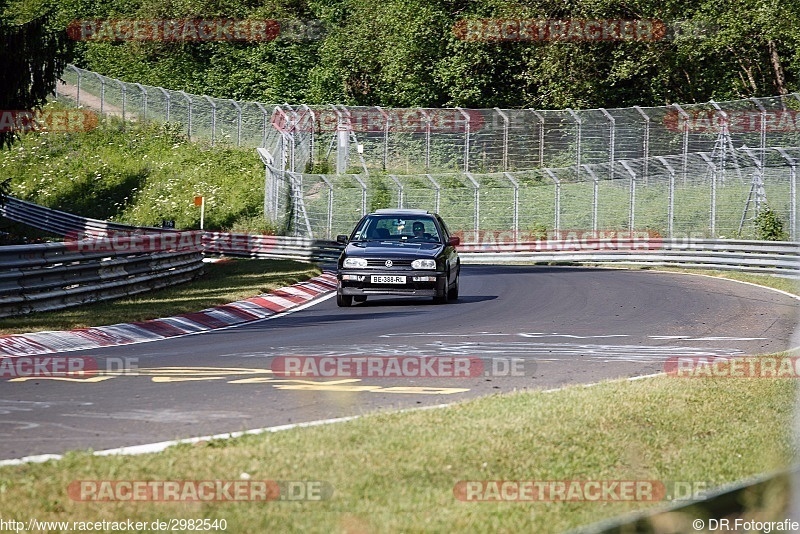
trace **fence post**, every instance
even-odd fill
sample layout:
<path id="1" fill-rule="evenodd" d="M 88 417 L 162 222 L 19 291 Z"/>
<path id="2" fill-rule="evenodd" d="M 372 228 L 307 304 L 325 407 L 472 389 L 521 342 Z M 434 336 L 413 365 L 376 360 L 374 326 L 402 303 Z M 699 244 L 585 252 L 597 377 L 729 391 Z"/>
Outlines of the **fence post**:
<path id="1" fill-rule="evenodd" d="M 75 65 L 70 64 L 69 67 L 73 69 L 77 75 L 77 86 L 76 103 L 76 107 L 80 107 L 80 94 L 81 90 L 82 74 L 81 70 L 74 66 Z"/>
<path id="2" fill-rule="evenodd" d="M 146 123 L 147 117 L 148 94 L 145 88 L 139 83 L 133 84 L 138 87 L 142 94 L 142 103 L 143 101 L 142 109 L 143 113 L 142 117 L 142 121 Z"/>
<path id="3" fill-rule="evenodd" d="M 704 152 L 698 153 L 704 161 L 709 165 L 712 174 L 711 187 L 711 195 L 710 208 L 711 212 L 710 217 L 710 230 L 712 238 L 716 238 L 716 194 L 717 178 L 716 167 L 712 159 Z"/>
<path id="4" fill-rule="evenodd" d="M 309 143 L 309 163 L 313 168 L 314 162 L 315 135 L 316 119 L 316 115 L 314 111 L 307 105 L 303 104 L 300 108 L 305 108 L 311 117 L 311 123 Z"/>
<path id="5" fill-rule="evenodd" d="M 423 109 L 419 108 L 425 119 L 426 125 L 425 153 L 425 170 L 428 171 L 430 166 L 430 153 L 431 131 L 431 119 L 429 114 Z"/>
<path id="6" fill-rule="evenodd" d="M 435 212 L 438 213 L 440 209 L 440 203 L 441 185 L 429 174 L 424 175 L 429 179 L 433 185 L 435 189 Z"/>
<path id="7" fill-rule="evenodd" d="M 729 115 L 713 100 L 708 101 L 714 107 L 716 111 L 722 118 L 722 125 L 714 149 L 717 149 L 717 143 L 722 142 L 720 161 L 720 177 L 724 185 L 725 181 L 725 172 L 727 161 L 727 145 L 731 142 L 729 126 Z M 763 166 L 763 151 L 761 161 Z"/>
<path id="8" fill-rule="evenodd" d="M 341 112 L 336 106 L 331 104 L 337 116 L 336 141 L 337 152 L 336 161 L 336 174 L 344 174 L 349 164 L 349 131 L 351 127 L 349 119 L 345 120 Z"/>
<path id="9" fill-rule="evenodd" d="M 530 111 L 536 116 L 539 122 L 538 134 L 539 134 L 538 152 L 539 160 L 539 168 L 544 167 L 543 161 L 544 157 L 544 127 L 545 121 L 543 116 L 537 111 L 533 109 L 527 109 Z"/>
<path id="10" fill-rule="evenodd" d="M 353 174 L 354 179 L 361 185 L 362 190 L 361 213 L 362 218 L 367 212 L 367 185 L 357 174 Z"/>
<path id="11" fill-rule="evenodd" d="M 684 134 L 682 151 L 683 163 L 683 182 L 686 186 L 687 175 L 688 155 L 689 118 L 689 116 L 678 103 L 671 104 L 678 112 L 680 116 L 684 119 L 683 130 Z"/>
<path id="12" fill-rule="evenodd" d="M 277 221 L 277 200 L 275 196 L 275 179 L 271 171 L 271 167 L 273 163 L 273 159 L 270 153 L 263 146 L 255 149 L 265 167 L 264 198 L 263 210 L 265 219 L 273 222 Z M 274 204 L 276 207 L 274 214 L 272 208 Z"/>
<path id="13" fill-rule="evenodd" d="M 603 108 L 599 108 L 600 110 L 609 121 L 609 133 L 610 139 L 609 162 L 610 165 L 609 168 L 611 174 L 609 178 L 613 180 L 613 167 L 615 159 L 615 141 L 616 123 L 615 119 L 607 110 Z"/>
<path id="14" fill-rule="evenodd" d="M 797 222 L 796 218 L 797 206 L 796 169 L 798 159 L 791 156 L 782 148 L 776 148 L 780 155 L 789 162 L 790 168 L 790 238 L 793 242 L 797 240 Z"/>
<path id="15" fill-rule="evenodd" d="M 633 107 L 643 116 L 645 123 L 645 128 L 643 138 L 643 156 L 644 170 L 643 174 L 644 178 L 644 183 L 647 184 L 649 179 L 650 137 L 650 129 L 651 121 L 650 117 L 646 114 L 642 108 L 638 106 Z"/>
<path id="16" fill-rule="evenodd" d="M 382 167 L 385 172 L 387 170 L 388 162 L 388 154 L 389 132 L 389 127 L 390 119 L 387 113 L 386 114 L 380 106 L 374 106 L 384 118 L 384 135 L 383 158 L 383 162 Z"/>
<path id="17" fill-rule="evenodd" d="M 473 177 L 471 173 L 465 172 L 465 176 L 470 180 L 473 185 L 474 189 L 474 207 L 475 227 L 476 237 L 478 234 L 479 229 L 480 209 L 480 197 L 479 193 L 480 189 L 480 185 Z"/>
<path id="18" fill-rule="evenodd" d="M 519 185 L 518 181 L 514 178 L 510 172 L 504 172 L 504 176 L 511 182 L 514 188 L 513 199 L 513 226 L 514 238 L 515 242 L 518 241 L 519 223 Z"/>
<path id="19" fill-rule="evenodd" d="M 203 95 L 203 98 L 207 100 L 210 105 L 212 110 L 211 119 L 211 146 L 215 145 L 216 116 L 216 111 L 217 107 L 215 102 L 207 95 Z"/>
<path id="20" fill-rule="evenodd" d="M 103 115 L 104 113 L 105 87 L 105 81 L 103 77 L 98 73 L 94 72 L 93 74 L 97 77 L 101 85 L 100 111 L 100 114 Z"/>
<path id="21" fill-rule="evenodd" d="M 664 157 L 660 156 L 655 157 L 668 171 L 670 178 L 669 182 L 668 205 L 668 237 L 673 238 L 674 208 L 675 177 L 675 170 L 669 164 Z"/>
<path id="22" fill-rule="evenodd" d="M 635 221 L 635 187 L 636 183 L 635 180 L 636 176 L 634 171 L 633 171 L 625 160 L 620 160 L 620 164 L 624 167 L 631 177 L 630 184 L 630 200 L 629 223 L 629 231 L 634 231 Z"/>
<path id="23" fill-rule="evenodd" d="M 333 208 L 334 192 L 333 185 L 324 175 L 320 174 L 320 177 L 324 182 L 328 186 L 329 190 L 327 206 L 327 231 L 326 235 L 329 240 L 332 239 L 333 233 L 332 226 L 333 228 Z"/>
<path id="24" fill-rule="evenodd" d="M 495 107 L 494 109 L 502 118 L 504 122 L 503 131 L 503 139 L 502 162 L 502 170 L 504 171 L 508 170 L 508 145 L 509 123 L 509 119 L 507 114 L 502 111 L 499 107 Z"/>
<path id="25" fill-rule="evenodd" d="M 166 113 L 165 122 L 170 123 L 171 99 L 171 94 L 162 87 L 156 87 L 161 91 L 165 98 L 166 102 Z"/>
<path id="26" fill-rule="evenodd" d="M 268 117 L 270 114 L 263 106 L 260 102 L 255 102 L 256 105 L 262 113 L 263 117 L 262 137 L 262 141 L 261 146 L 266 148 L 267 140 L 267 135 L 269 119 Z"/>
<path id="27" fill-rule="evenodd" d="M 192 98 L 183 91 L 176 91 L 180 94 L 185 98 L 188 104 L 187 121 L 188 125 L 187 127 L 188 137 L 191 142 L 192 130 L 192 112 L 193 102 Z"/>
<path id="28" fill-rule="evenodd" d="M 122 113 L 123 127 L 124 129 L 124 123 L 126 115 L 126 87 L 123 81 L 118 80 L 114 80 L 119 86 L 121 91 L 122 103 L 122 109 L 121 107 Z"/>
<path id="29" fill-rule="evenodd" d="M 242 117 L 242 111 L 241 107 L 238 102 L 230 98 L 229 100 L 237 110 L 237 147 L 242 145 L 241 144 Z"/>
<path id="30" fill-rule="evenodd" d="M 581 155 L 582 124 L 582 119 L 578 116 L 576 112 L 570 108 L 566 108 L 566 111 L 572 116 L 576 123 L 577 130 L 576 131 L 576 179 L 580 175 Z"/>
<path id="31" fill-rule="evenodd" d="M 598 228 L 598 207 L 599 185 L 599 180 L 589 165 L 585 164 L 582 166 L 593 180 L 593 197 L 592 220 L 592 229 L 595 233 Z M 613 177 L 613 169 L 612 171 L 612 179 Z"/>
<path id="32" fill-rule="evenodd" d="M 465 120 L 464 143 L 464 165 L 463 169 L 465 173 L 469 172 L 469 163 L 470 141 L 470 118 L 469 114 L 465 112 L 461 107 L 455 107 L 461 113 Z"/>
<path id="33" fill-rule="evenodd" d="M 561 185 L 560 181 L 550 168 L 545 167 L 544 170 L 551 178 L 555 184 L 555 231 L 557 234 L 560 230 L 560 207 Z"/>
<path id="34" fill-rule="evenodd" d="M 761 163 L 763 167 L 764 162 L 766 146 L 766 111 L 765 107 L 761 104 L 760 100 L 756 98 L 750 98 L 751 101 L 754 102 L 759 109 L 761 113 L 760 122 L 760 137 L 761 159 Z"/>
<path id="35" fill-rule="evenodd" d="M 390 174 L 389 178 L 394 181 L 397 186 L 398 190 L 398 203 L 397 208 L 401 209 L 403 208 L 404 192 L 404 188 L 401 182 L 395 176 Z"/>

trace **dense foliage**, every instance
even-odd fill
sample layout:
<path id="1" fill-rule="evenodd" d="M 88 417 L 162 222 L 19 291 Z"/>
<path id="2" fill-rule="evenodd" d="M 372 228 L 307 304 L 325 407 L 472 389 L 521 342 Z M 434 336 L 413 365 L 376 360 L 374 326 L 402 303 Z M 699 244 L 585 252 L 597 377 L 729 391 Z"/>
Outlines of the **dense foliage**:
<path id="1" fill-rule="evenodd" d="M 237 18 L 322 21 L 328 31 L 319 39 L 303 39 L 303 34 L 266 42 L 79 42 L 76 59 L 79 65 L 122 79 L 217 96 L 273 102 L 338 103 L 393 106 L 431 106 L 573 108 L 649 105 L 768 96 L 797 90 L 800 83 L 800 3 L 774 0 L 700 0 L 696 2 L 652 0 L 535 0 L 523 3 L 497 0 L 276 0 L 268 4 L 253 0 L 63 0 L 58 4 L 62 23 L 90 18 Z M 614 20 L 662 20 L 667 34 L 655 39 L 632 41 L 583 40 L 579 42 L 553 41 L 467 39 L 458 31 L 469 18 Z"/>
<path id="2" fill-rule="evenodd" d="M 6 0 L 0 0 L 0 82 L 0 110 L 4 112 L 15 112 L 37 109 L 44 105 L 49 94 L 53 91 L 58 77 L 63 70 L 70 54 L 70 43 L 67 39 L 66 33 L 53 22 L 53 11 L 47 10 L 23 22 L 4 16 Z M 17 126 L 4 122 L 0 127 L 0 148 L 10 147 L 18 134 Z M 0 183 L 0 202 L 8 185 Z"/>

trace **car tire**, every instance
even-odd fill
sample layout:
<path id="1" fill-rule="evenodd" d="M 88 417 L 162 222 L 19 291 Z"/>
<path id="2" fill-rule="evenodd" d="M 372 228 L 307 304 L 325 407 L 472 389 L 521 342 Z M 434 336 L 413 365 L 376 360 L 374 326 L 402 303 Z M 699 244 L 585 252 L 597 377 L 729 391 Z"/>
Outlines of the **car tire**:
<path id="1" fill-rule="evenodd" d="M 352 305 L 353 297 L 349 295 L 343 295 L 337 292 L 337 306 L 342 307 L 349 307 Z"/>
<path id="2" fill-rule="evenodd" d="M 449 280 L 446 280 L 445 286 L 441 294 L 439 294 L 433 298 L 434 303 L 439 304 L 448 304 L 450 292 L 449 287 Z"/>
<path id="3" fill-rule="evenodd" d="M 361 303 L 366 302 L 367 300 L 367 296 L 363 295 L 359 295 L 353 297 L 354 302 Z"/>
<path id="4" fill-rule="evenodd" d="M 448 296 L 449 300 L 454 301 L 458 299 L 459 295 L 459 288 L 460 268 L 458 273 L 457 271 L 455 282 L 452 288 L 448 289 Z"/>

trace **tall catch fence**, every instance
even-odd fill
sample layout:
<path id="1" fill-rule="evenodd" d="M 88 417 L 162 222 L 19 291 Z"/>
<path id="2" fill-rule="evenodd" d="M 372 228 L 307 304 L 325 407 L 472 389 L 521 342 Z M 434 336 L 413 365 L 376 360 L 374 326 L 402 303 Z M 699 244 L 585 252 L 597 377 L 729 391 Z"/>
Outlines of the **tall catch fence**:
<path id="1" fill-rule="evenodd" d="M 319 239 L 330 239 L 341 233 L 348 233 L 362 215 L 379 208 L 418 208 L 439 212 L 454 231 L 468 232 L 472 240 L 506 239 L 515 241 L 521 237 L 543 238 L 555 232 L 582 231 L 642 231 L 666 237 L 725 238 L 758 238 L 755 217 L 768 206 L 783 224 L 786 239 L 796 240 L 798 233 L 797 208 L 797 165 L 800 160 L 800 147 L 761 150 L 739 149 L 732 152 L 726 166 L 721 168 L 708 152 L 658 157 L 581 166 L 578 171 L 568 167 L 497 173 L 434 173 L 407 175 L 314 174 L 283 171 L 267 164 L 270 205 L 266 207 L 271 218 L 284 221 L 292 234 Z"/>
<path id="2" fill-rule="evenodd" d="M 349 230 L 362 213 L 382 206 L 416 207 L 440 211 L 455 229 L 467 231 L 505 230 L 524 231 L 648 229 L 666 236 L 689 232 L 707 237 L 756 237 L 754 217 L 766 204 L 779 216 L 792 240 L 797 237 L 796 168 L 800 138 L 800 95 L 689 105 L 583 110 L 382 108 L 378 107 L 279 105 L 221 99 L 121 81 L 70 65 L 62 76 L 69 85 L 58 88 L 57 99 L 130 119 L 169 122 L 195 140 L 259 148 L 266 167 L 265 216 L 286 222 L 291 234 L 325 239 Z"/>

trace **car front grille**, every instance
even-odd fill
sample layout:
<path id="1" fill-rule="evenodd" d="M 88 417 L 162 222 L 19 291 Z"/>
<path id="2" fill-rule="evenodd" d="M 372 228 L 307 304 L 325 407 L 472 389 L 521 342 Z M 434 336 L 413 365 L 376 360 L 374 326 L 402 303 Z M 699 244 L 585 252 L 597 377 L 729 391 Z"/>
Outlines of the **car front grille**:
<path id="1" fill-rule="evenodd" d="M 385 264 L 387 259 L 368 259 L 367 264 L 368 268 L 381 268 L 385 269 L 410 268 L 412 260 L 400 259 L 396 260 L 392 259 L 392 266 L 388 268 Z"/>

